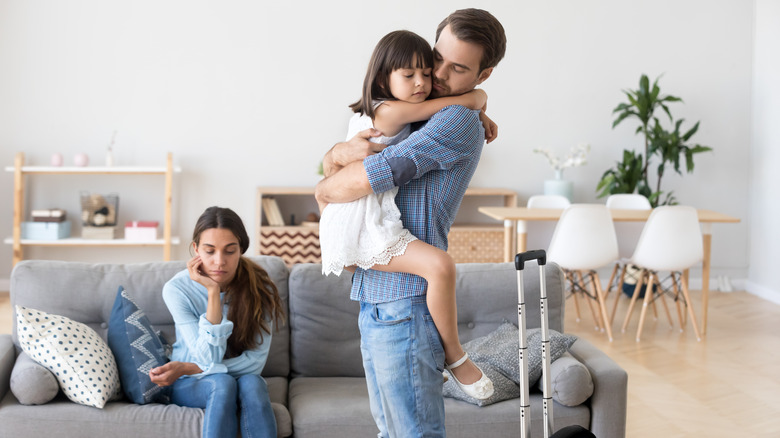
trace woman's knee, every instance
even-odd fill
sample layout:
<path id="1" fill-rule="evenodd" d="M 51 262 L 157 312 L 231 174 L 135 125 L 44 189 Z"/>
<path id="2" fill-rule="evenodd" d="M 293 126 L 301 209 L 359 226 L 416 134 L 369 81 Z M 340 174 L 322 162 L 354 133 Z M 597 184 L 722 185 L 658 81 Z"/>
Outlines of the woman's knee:
<path id="1" fill-rule="evenodd" d="M 238 389 L 240 392 L 247 391 L 263 392 L 268 393 L 267 383 L 262 377 L 257 375 L 252 374 L 248 374 L 242 376 L 237 379 Z"/>
<path id="2" fill-rule="evenodd" d="M 235 400 L 236 398 L 238 387 L 236 379 L 228 374 L 216 374 L 203 377 L 211 384 L 210 391 L 212 397 L 231 399 Z"/>

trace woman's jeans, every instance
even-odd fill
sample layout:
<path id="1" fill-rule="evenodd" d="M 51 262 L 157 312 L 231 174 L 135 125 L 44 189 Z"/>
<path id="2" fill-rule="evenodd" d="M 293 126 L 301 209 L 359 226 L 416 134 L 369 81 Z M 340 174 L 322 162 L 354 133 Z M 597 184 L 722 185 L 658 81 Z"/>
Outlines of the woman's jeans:
<path id="1" fill-rule="evenodd" d="M 276 422 L 271 405 L 267 385 L 262 377 L 250 374 L 235 378 L 227 374 L 212 374 L 201 378 L 187 377 L 179 378 L 173 385 L 171 402 L 177 405 L 205 409 L 202 436 L 206 438 L 217 437 L 236 437 L 239 424 L 238 415 L 240 411 L 240 424 L 242 438 L 250 438 L 254 437 L 273 438 L 277 436 Z"/>
<path id="2" fill-rule="evenodd" d="M 444 407 L 442 394 L 444 353 L 439 334 L 427 308 L 426 297 L 422 296 L 377 304 L 361 303 L 359 322 L 361 334 L 361 349 L 368 388 L 372 414 L 380 431 L 378 436 L 382 438 L 444 437 Z"/>

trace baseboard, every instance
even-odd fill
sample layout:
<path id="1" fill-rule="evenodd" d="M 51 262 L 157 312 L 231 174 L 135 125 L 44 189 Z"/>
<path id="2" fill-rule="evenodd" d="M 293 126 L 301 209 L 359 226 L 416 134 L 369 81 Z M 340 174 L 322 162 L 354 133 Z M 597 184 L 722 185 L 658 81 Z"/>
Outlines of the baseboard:
<path id="1" fill-rule="evenodd" d="M 745 283 L 745 289 L 747 292 L 765 299 L 772 302 L 776 304 L 780 304 L 780 291 L 774 290 L 757 284 L 746 280 Z"/>

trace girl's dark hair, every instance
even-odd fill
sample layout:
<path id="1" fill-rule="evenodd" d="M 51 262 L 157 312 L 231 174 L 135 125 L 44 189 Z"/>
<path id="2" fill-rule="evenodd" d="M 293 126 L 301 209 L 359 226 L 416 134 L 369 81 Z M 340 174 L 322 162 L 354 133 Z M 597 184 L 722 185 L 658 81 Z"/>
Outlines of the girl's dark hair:
<path id="1" fill-rule="evenodd" d="M 374 119 L 374 102 L 378 100 L 395 100 L 389 89 L 389 76 L 394 70 L 402 68 L 433 68 L 433 54 L 431 46 L 425 39 L 410 31 L 401 30 L 392 32 L 384 36 L 377 44 L 370 60 L 366 75 L 364 80 L 361 99 L 349 106 L 354 112 L 364 114 Z"/>
<path id="2" fill-rule="evenodd" d="M 228 340 L 226 357 L 236 357 L 246 350 L 254 348 L 258 345 L 257 336 L 260 336 L 260 345 L 263 341 L 263 332 L 270 333 L 265 317 L 270 316 L 275 326 L 279 327 L 284 320 L 283 305 L 277 289 L 264 269 L 246 257 L 241 255 L 235 276 L 226 289 L 225 301 L 229 304 L 227 318 L 234 323 L 234 328 Z M 208 207 L 198 219 L 193 234 L 193 242 L 198 246 L 202 232 L 213 228 L 230 230 L 238 240 L 242 255 L 246 252 L 249 246 L 249 238 L 241 218 L 229 208 Z"/>

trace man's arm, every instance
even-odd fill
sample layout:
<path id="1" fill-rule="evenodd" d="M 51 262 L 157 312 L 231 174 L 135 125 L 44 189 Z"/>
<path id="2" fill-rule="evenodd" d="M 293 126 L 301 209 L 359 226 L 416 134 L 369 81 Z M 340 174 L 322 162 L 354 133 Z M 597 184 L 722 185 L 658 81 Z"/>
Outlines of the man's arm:
<path id="1" fill-rule="evenodd" d="M 370 142 L 370 138 L 382 136 L 382 133 L 375 129 L 367 129 L 360 132 L 348 141 L 338 143 L 331 148 L 326 154 L 323 159 L 323 172 L 325 177 L 329 177 L 352 162 L 361 161 L 368 156 L 382 151 L 387 145 Z"/>
<path id="2" fill-rule="evenodd" d="M 363 197 L 374 192 L 369 182 L 367 174 L 362 161 L 353 161 L 334 174 L 321 180 L 317 185 L 315 189 L 315 196 L 319 205 L 321 210 L 328 203 L 340 203 L 349 202 Z"/>

